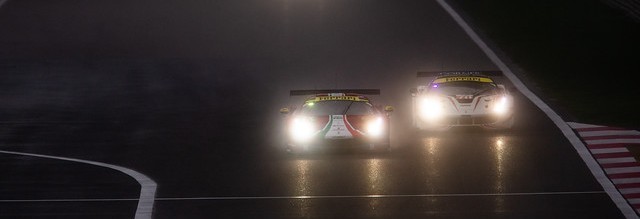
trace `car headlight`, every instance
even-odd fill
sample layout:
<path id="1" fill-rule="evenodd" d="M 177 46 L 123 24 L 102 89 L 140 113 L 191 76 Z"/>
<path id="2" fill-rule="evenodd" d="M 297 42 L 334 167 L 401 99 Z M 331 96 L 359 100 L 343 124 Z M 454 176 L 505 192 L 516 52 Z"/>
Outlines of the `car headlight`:
<path id="1" fill-rule="evenodd" d="M 493 107 L 493 112 L 498 115 L 503 115 L 508 112 L 510 106 L 510 102 L 506 96 L 501 96 L 503 97 L 498 98 Z"/>
<path id="2" fill-rule="evenodd" d="M 419 99 L 418 108 L 418 112 L 421 117 L 425 119 L 431 120 L 435 120 L 441 117 L 443 112 L 443 106 L 440 99 L 435 97 L 427 97 Z"/>
<path id="3" fill-rule="evenodd" d="M 381 136 L 384 130 L 384 122 L 383 118 L 379 117 L 375 117 L 366 124 L 366 130 L 367 134 L 373 137 L 376 137 Z"/>
<path id="4" fill-rule="evenodd" d="M 309 140 L 313 136 L 314 132 L 313 128 L 313 124 L 310 118 L 299 116 L 301 117 L 296 117 L 292 119 L 290 127 L 290 133 L 293 140 L 297 142 L 305 142 Z"/>

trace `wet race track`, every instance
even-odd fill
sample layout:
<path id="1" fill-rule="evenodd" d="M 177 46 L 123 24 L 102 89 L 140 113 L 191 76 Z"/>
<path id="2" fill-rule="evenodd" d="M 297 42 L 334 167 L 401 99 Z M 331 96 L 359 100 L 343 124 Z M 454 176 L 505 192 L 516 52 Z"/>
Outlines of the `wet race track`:
<path id="1" fill-rule="evenodd" d="M 450 17 L 437 2 L 353 1 L 321 0 L 297 1 L 282 0 L 217 2 L 203 1 L 64 1 L 9 0 L 0 7 L 0 97 L 0 170 L 0 218 L 135 218 L 141 190 L 146 184 L 136 177 L 147 176 L 157 185 L 153 200 L 152 218 L 624 218 L 619 210 L 592 175 L 575 150 L 550 119 L 523 95 L 516 91 L 516 125 L 511 131 L 491 131 L 472 129 L 457 129 L 442 133 L 421 133 L 411 128 L 410 88 L 425 82 L 415 77 L 417 71 L 440 70 L 491 70 L 497 68 Z M 397 108 L 392 116 L 392 153 L 378 154 L 355 150 L 333 150 L 303 155 L 289 155 L 283 149 L 281 107 L 300 104 L 302 100 L 288 95 L 291 89 L 318 89 L 323 88 L 377 88 L 383 92 L 372 101 Z M 122 167 L 136 172 L 129 175 L 114 167 Z"/>

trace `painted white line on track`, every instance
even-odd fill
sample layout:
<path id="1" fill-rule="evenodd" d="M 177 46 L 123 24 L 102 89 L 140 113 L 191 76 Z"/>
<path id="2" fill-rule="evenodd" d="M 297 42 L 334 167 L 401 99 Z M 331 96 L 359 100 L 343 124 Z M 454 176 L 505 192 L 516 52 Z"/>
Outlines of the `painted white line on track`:
<path id="1" fill-rule="evenodd" d="M 640 167 L 622 167 L 618 168 L 605 168 L 605 172 L 606 172 L 609 174 L 629 173 L 640 173 Z"/>
<path id="2" fill-rule="evenodd" d="M 598 162 L 601 164 L 621 163 L 625 163 L 636 162 L 636 161 L 634 158 L 630 157 L 625 157 L 623 158 L 606 158 L 598 159 Z"/>
<path id="3" fill-rule="evenodd" d="M 475 32 L 453 8 L 444 0 L 436 0 L 444 9 L 459 25 L 467 34 L 493 62 L 513 84 L 516 88 L 539 108 L 551 119 L 569 141 L 587 166 L 596 179 L 602 186 L 612 200 L 621 211 L 626 218 L 638 218 L 638 215 L 609 179 L 583 143 L 570 126 L 554 110 L 527 88 L 521 80 L 515 76 L 511 70 L 495 53 Z"/>
<path id="4" fill-rule="evenodd" d="M 571 126 L 571 127 L 575 129 L 590 128 L 597 128 L 604 127 L 606 126 L 597 125 L 587 124 L 571 122 L 566 123 Z"/>
<path id="5" fill-rule="evenodd" d="M 623 188 L 625 189 L 620 189 L 620 192 L 623 194 L 639 194 L 640 192 L 640 188 Z"/>
<path id="6" fill-rule="evenodd" d="M 606 131 L 591 131 L 579 132 L 580 136 L 585 137 L 608 136 L 617 135 L 617 136 L 632 135 L 640 135 L 640 131 L 634 130 L 608 130 Z"/>
<path id="7" fill-rule="evenodd" d="M 9 203 L 30 202 L 111 202 L 130 201 L 137 201 L 140 199 L 136 198 L 128 198 L 118 199 L 114 198 L 106 199 L 101 199 L 97 198 L 99 199 L 16 199 L 0 200 L 0 203 Z"/>
<path id="8" fill-rule="evenodd" d="M 334 196 L 330 195 L 302 196 L 253 196 L 203 197 L 156 197 L 155 201 L 178 201 L 201 200 L 250 200 L 273 199 L 330 199 L 353 198 L 395 198 L 418 197 L 465 197 L 474 196 L 478 197 L 487 196 L 530 196 L 553 195 L 573 195 L 596 194 L 605 194 L 605 191 L 566 191 L 564 192 L 546 192 L 514 193 L 477 193 L 455 194 L 428 194 L 382 195 L 354 195 Z M 0 203 L 25 202 L 107 202 L 130 201 L 136 201 L 139 199 L 131 198 L 116 199 L 113 198 L 109 199 L 28 199 L 6 200 L 0 200 Z"/>
<path id="9" fill-rule="evenodd" d="M 15 155 L 28 156 L 38 157 L 51 159 L 55 159 L 88 164 L 114 169 L 124 173 L 132 177 L 140 183 L 141 189 L 140 197 L 138 200 L 138 204 L 135 217 L 137 219 L 142 219 L 151 218 L 153 208 L 153 204 L 155 196 L 157 185 L 153 180 L 142 174 L 132 170 L 122 167 L 114 165 L 91 161 L 69 158 L 52 156 L 35 154 L 16 152 L 8 151 L 4 151 L 0 150 L 0 153 L 11 154 Z M 5 3 L 9 0 L 0 0 L 0 9 Z"/>
<path id="10" fill-rule="evenodd" d="M 611 144 L 640 144 L 640 139 L 633 139 L 631 138 L 627 139 L 622 138 L 618 139 L 609 139 L 589 140 L 584 141 L 589 145 Z"/>
<path id="11" fill-rule="evenodd" d="M 590 149 L 590 151 L 594 154 L 600 154 L 613 153 L 626 152 L 630 152 L 624 147 L 619 147 L 617 148 L 612 148 L 594 149 Z"/>
<path id="12" fill-rule="evenodd" d="M 170 201 L 203 200 L 249 200 L 272 199 L 332 199 L 355 198 L 397 198 L 420 197 L 467 197 L 498 196 L 530 196 L 553 195 L 573 195 L 596 194 L 607 194 L 603 191 L 577 191 L 575 192 L 543 192 L 521 193 L 479 193 L 457 194 L 429 194 L 385 195 L 347 195 L 325 196 L 249 196 L 227 197 L 186 197 L 164 198 L 156 198 L 157 201 Z"/>
<path id="13" fill-rule="evenodd" d="M 98 162 L 78 159 L 62 157 L 28 153 L 9 151 L 0 150 L 0 153 L 24 156 L 28 156 L 35 157 L 61 160 L 75 162 L 87 164 L 104 167 L 116 170 L 126 174 L 130 176 L 136 180 L 141 186 L 141 190 L 135 215 L 135 219 L 150 219 L 152 215 L 154 201 L 157 184 L 152 180 L 143 174 L 130 169 L 114 165 Z"/>
<path id="14" fill-rule="evenodd" d="M 49 120 L 47 121 L 0 121 L 0 125 L 59 125 L 64 124 L 62 125 L 69 124 L 101 124 L 106 122 L 88 121 L 53 121 Z M 121 121 L 109 121 L 105 123 L 118 123 Z"/>
<path id="15" fill-rule="evenodd" d="M 628 199 L 629 203 L 632 204 L 640 204 L 640 198 L 635 198 L 631 199 Z"/>
<path id="16" fill-rule="evenodd" d="M 617 178 L 615 179 L 610 179 L 616 184 L 621 184 L 636 183 L 640 183 L 640 178 Z"/>

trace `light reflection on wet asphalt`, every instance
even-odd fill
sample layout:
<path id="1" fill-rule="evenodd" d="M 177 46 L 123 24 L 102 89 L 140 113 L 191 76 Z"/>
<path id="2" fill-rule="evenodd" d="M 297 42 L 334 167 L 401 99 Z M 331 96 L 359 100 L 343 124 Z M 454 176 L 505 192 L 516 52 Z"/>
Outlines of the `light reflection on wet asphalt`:
<path id="1" fill-rule="evenodd" d="M 490 194 L 496 212 L 506 211 L 506 205 L 504 197 L 495 194 L 514 192 L 509 190 L 507 176 L 513 172 L 511 154 L 513 149 L 511 136 L 496 134 L 473 133 L 468 136 L 445 134 L 420 138 L 417 145 L 399 150 L 390 155 L 351 153 L 331 153 L 313 154 L 285 159 L 292 172 L 289 179 L 289 195 L 299 197 L 334 196 L 344 196 L 367 197 L 368 208 L 373 212 L 382 205 L 386 196 L 425 196 L 423 205 L 436 209 L 442 204 L 437 195 L 449 195 Z M 298 214 L 303 217 L 312 215 L 314 198 L 304 198 L 290 201 L 298 207 Z M 455 175 L 450 171 L 468 170 L 482 178 L 450 177 Z M 454 187 L 465 183 L 473 184 L 472 189 L 467 188 L 457 193 Z M 481 158 L 479 164 L 475 158 L 466 163 L 467 157 Z M 421 185 L 412 189 L 402 188 L 407 185 Z M 460 147 L 459 141 L 468 142 Z M 478 171 L 490 171 L 479 175 Z M 343 170 L 350 174 L 341 174 Z M 406 175 L 398 179 L 399 174 Z"/>

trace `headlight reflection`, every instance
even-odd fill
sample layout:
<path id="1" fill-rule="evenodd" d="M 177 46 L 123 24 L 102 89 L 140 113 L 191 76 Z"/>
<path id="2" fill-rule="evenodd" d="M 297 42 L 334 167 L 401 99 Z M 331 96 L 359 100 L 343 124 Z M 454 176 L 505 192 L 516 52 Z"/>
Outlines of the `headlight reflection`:
<path id="1" fill-rule="evenodd" d="M 382 159 L 369 159 L 367 162 L 367 179 L 368 184 L 367 188 L 367 193 L 371 195 L 381 195 L 385 193 L 384 183 L 385 183 L 383 178 L 384 174 L 382 171 L 383 163 Z M 380 216 L 376 210 L 380 204 L 380 198 L 370 198 L 368 202 L 371 216 Z"/>
<path id="2" fill-rule="evenodd" d="M 310 160 L 296 160 L 294 164 L 295 166 L 295 175 L 293 176 L 295 180 L 295 186 L 292 187 L 296 190 L 292 193 L 298 196 L 306 196 L 311 195 L 310 183 L 312 179 L 310 179 L 310 168 L 312 164 Z M 304 199 L 295 199 L 291 201 L 291 205 L 296 205 L 297 213 L 299 217 L 310 217 L 312 212 L 311 211 L 311 200 L 302 198 Z"/>
<path id="3" fill-rule="evenodd" d="M 385 191 L 382 189 L 381 168 L 381 161 L 378 159 L 371 159 L 367 161 L 368 179 L 368 194 L 377 195 L 375 194 L 380 194 Z"/>
<path id="4" fill-rule="evenodd" d="M 440 148 L 440 139 L 433 137 L 423 139 L 424 157 L 426 157 L 426 161 L 424 170 L 426 171 L 424 174 L 426 178 L 425 180 L 426 188 L 429 188 L 429 192 L 432 193 L 438 192 L 436 190 L 436 184 L 438 184 L 434 181 L 440 178 L 440 171 L 439 173 L 440 168 L 438 164 Z"/>
<path id="5" fill-rule="evenodd" d="M 441 185 L 442 181 L 438 181 L 442 179 L 440 169 L 444 167 L 439 162 L 442 155 L 442 139 L 435 137 L 431 137 L 422 139 L 421 150 L 422 155 L 419 157 L 424 157 L 423 163 L 423 167 L 419 169 L 424 172 L 420 173 L 424 178 L 423 180 L 425 189 L 427 194 L 438 194 L 439 192 L 437 188 Z M 440 198 L 436 197 L 430 197 L 423 199 L 423 205 L 424 205 L 431 209 L 437 209 L 441 207 Z"/>
<path id="6" fill-rule="evenodd" d="M 310 161 L 306 160 L 297 160 L 295 166 L 296 164 L 296 187 L 295 185 L 296 190 L 294 194 L 298 196 L 303 196 L 308 195 L 310 194 L 309 189 L 310 184 L 308 183 L 310 182 L 309 177 L 309 171 Z"/>
<path id="7" fill-rule="evenodd" d="M 506 174 L 506 168 L 508 163 L 507 158 L 509 157 L 510 149 L 509 145 L 506 138 L 501 136 L 493 139 L 494 143 L 493 146 L 493 150 L 495 154 L 495 161 L 496 165 L 495 172 L 496 176 L 494 189 L 496 193 L 502 193 L 507 192 L 504 178 Z M 495 211 L 500 212 L 504 211 L 506 209 L 504 197 L 502 196 L 495 196 Z"/>

